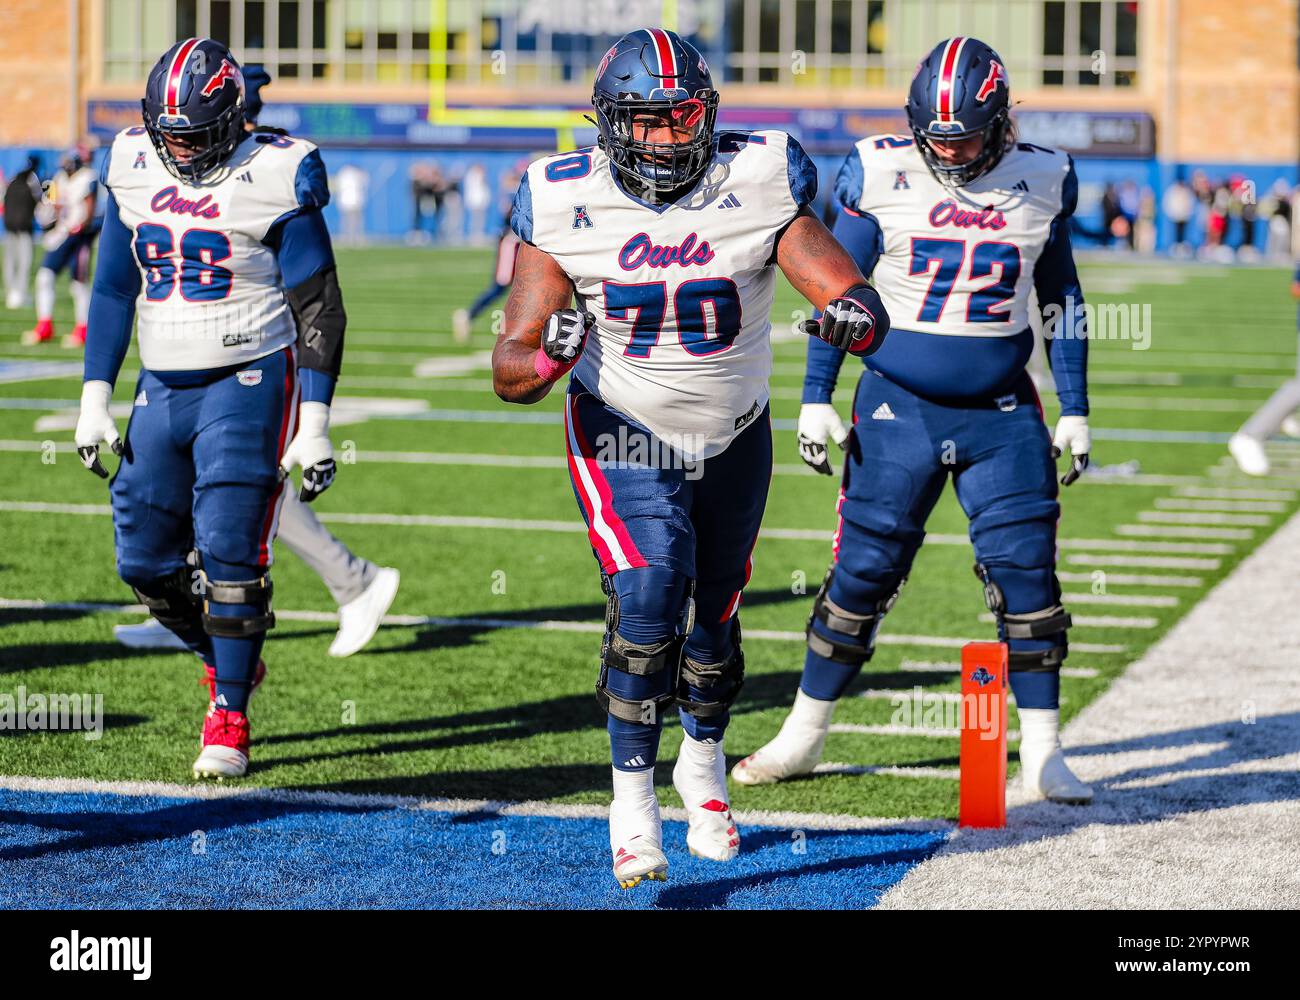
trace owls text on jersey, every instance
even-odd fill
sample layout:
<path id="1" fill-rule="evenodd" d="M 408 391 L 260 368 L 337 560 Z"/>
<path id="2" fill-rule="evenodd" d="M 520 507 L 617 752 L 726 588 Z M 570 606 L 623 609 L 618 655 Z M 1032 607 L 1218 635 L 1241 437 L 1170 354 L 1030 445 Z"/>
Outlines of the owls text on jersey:
<path id="1" fill-rule="evenodd" d="M 547 157 L 530 164 L 516 196 L 511 223 L 519 237 L 550 255 L 574 283 L 579 304 L 597 318 L 573 377 L 603 400 L 693 460 L 719 454 L 767 405 L 771 367 L 770 314 L 775 290 L 774 249 L 779 232 L 816 196 L 816 169 L 796 141 L 780 131 L 720 131 L 715 137 L 714 155 L 700 182 L 676 203 L 652 204 L 628 194 L 616 181 L 607 156 L 598 147 Z"/>
<path id="2" fill-rule="evenodd" d="M 153 371 L 197 371 L 239 364 L 268 355 L 295 342 L 299 334 L 282 286 L 276 249 L 265 242 L 280 222 L 305 207 L 323 207 L 330 200 L 325 170 L 313 143 L 276 133 L 250 132 L 223 165 L 195 185 L 178 179 L 163 166 L 143 126 L 118 133 L 100 175 L 115 201 L 121 222 L 129 231 L 136 264 L 143 278 L 136 305 L 142 366 Z"/>
<path id="3" fill-rule="evenodd" d="M 847 158 L 836 180 L 836 199 L 849 211 L 874 217 L 880 229 L 882 244 L 873 279 L 896 329 L 951 336 L 978 337 L 1014 337 L 1029 327 L 1029 295 L 1033 286 L 1035 265 L 1051 234 L 1053 219 L 1072 214 L 1078 190 L 1072 162 L 1064 152 L 1021 142 L 1014 145 L 991 171 L 961 188 L 944 186 L 930 174 L 911 136 L 877 135 L 861 140 Z"/>

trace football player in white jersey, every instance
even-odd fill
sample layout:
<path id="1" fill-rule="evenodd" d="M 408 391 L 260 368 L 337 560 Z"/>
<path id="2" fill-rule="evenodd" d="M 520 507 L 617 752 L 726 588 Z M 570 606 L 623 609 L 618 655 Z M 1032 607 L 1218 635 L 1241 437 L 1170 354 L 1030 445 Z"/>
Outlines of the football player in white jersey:
<path id="1" fill-rule="evenodd" d="M 74 309 L 74 330 L 64 338 L 64 347 L 81 347 L 85 341 L 88 305 L 90 296 L 89 278 L 91 254 L 96 233 L 97 182 L 89 151 L 84 146 L 77 146 L 66 154 L 49 186 L 38 212 L 38 219 L 45 215 L 49 226 L 42 238 L 45 253 L 35 279 L 37 326 L 23 334 L 22 342 L 29 346 L 52 341 L 54 337 L 53 316 L 56 278 L 59 272 L 68 268 Z"/>
<path id="2" fill-rule="evenodd" d="M 309 565 L 326 586 L 338 607 L 339 629 L 328 650 L 330 656 L 346 657 L 360 651 L 374 636 L 395 598 L 401 580 L 397 568 L 380 566 L 354 553 L 319 521 L 309 504 L 302 503 L 291 489 L 283 495 L 276 540 Z M 114 637 L 129 648 L 187 650 L 188 646 L 174 633 L 151 616 L 140 624 L 114 626 Z M 254 131 L 263 105 L 260 90 L 272 81 L 264 67 L 244 65 L 242 69 L 245 86 L 245 130 Z"/>
<path id="3" fill-rule="evenodd" d="M 90 310 L 82 402 L 75 442 L 88 469 L 107 477 L 97 449 L 106 442 L 122 459 L 111 485 L 118 572 L 155 617 L 179 636 L 207 667 L 211 698 L 195 774 L 220 778 L 244 775 L 249 754 L 248 698 L 266 671 L 260 657 L 266 630 L 275 623 L 270 605 L 272 542 L 289 469 L 302 467 L 300 500 L 311 500 L 331 484 L 336 470 L 328 433 L 329 409 L 340 364 L 346 320 L 328 233 L 321 212 L 329 197 L 324 166 L 313 144 L 273 131 L 244 131 L 244 86 L 239 65 L 223 44 L 192 37 L 169 48 L 150 73 L 143 105 L 144 126 L 125 129 L 114 140 L 100 175 L 109 197 Z M 141 369 L 126 438 L 120 438 L 108 405 L 138 317 Z M 199 552 L 199 573 L 186 564 L 190 551 Z"/>
<path id="4" fill-rule="evenodd" d="M 718 97 L 699 51 L 669 30 L 643 29 L 626 34 L 606 53 L 596 73 L 593 99 L 600 135 L 598 146 L 540 159 L 529 166 L 516 195 L 511 225 L 524 243 L 493 362 L 495 389 L 507 402 L 536 403 L 571 369 L 564 414 L 570 475 L 609 601 L 596 697 L 608 715 L 614 791 L 609 828 L 614 875 L 624 889 L 667 874 L 653 774 L 664 711 L 679 705 L 685 735 L 672 778 L 688 812 L 687 846 L 698 856 L 726 862 L 738 853 L 739 836 L 728 805 L 722 735 L 744 678 L 738 612 L 771 475 L 771 431 L 768 410 L 775 266 L 825 315 L 809 329 L 837 346 L 865 355 L 881 345 L 889 323 L 875 292 L 809 207 L 816 193 L 816 170 L 797 142 L 780 131 L 714 132 Z"/>
<path id="5" fill-rule="evenodd" d="M 880 287 L 895 327 L 885 348 L 871 358 L 856 390 L 853 430 L 847 432 L 830 401 L 844 353 L 811 342 L 800 423 L 800 454 L 818 471 L 829 474 L 828 436 L 847 450 L 832 564 L 809 618 L 804 671 L 794 707 L 776 739 L 732 769 L 735 780 L 756 785 L 810 772 L 820 758 L 835 702 L 871 656 L 880 620 L 894 603 L 924 537 L 925 523 L 950 474 L 966 515 L 986 602 L 1009 649 L 1009 677 L 1020 719 L 1022 780 L 1030 796 L 1075 803 L 1090 801 L 1092 791 L 1072 774 L 1061 752 L 1058 737 L 1059 676 L 1069 624 L 1054 566 L 1059 497 L 1053 460 L 1068 449 L 1072 465 L 1060 482 L 1073 483 L 1088 465 L 1087 333 L 1077 318 L 1083 305 L 1068 232 L 1078 188 L 1071 157 L 1060 151 L 1015 141 L 1005 68 L 993 49 L 973 38 L 955 37 L 940 43 L 918 66 L 906 108 L 913 135 L 877 135 L 858 142 L 838 176 L 836 194 L 843 208 L 833 231 Z M 1063 415 L 1049 438 L 1038 397 L 1024 368 L 1034 345 L 1028 310 L 1032 289 L 1048 323 L 1048 354 Z"/>

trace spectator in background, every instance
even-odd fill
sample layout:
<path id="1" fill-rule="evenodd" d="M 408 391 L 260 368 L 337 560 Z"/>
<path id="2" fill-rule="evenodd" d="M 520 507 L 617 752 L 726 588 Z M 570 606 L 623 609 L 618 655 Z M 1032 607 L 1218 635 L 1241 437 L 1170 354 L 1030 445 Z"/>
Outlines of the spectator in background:
<path id="1" fill-rule="evenodd" d="M 1134 246 L 1137 251 L 1143 253 L 1154 253 L 1157 241 L 1156 220 L 1157 209 L 1154 191 L 1149 187 L 1144 186 L 1141 190 L 1137 218 L 1134 228 Z"/>
<path id="2" fill-rule="evenodd" d="M 1191 248 L 1188 241 L 1188 228 L 1195 215 L 1197 204 L 1196 196 L 1192 188 L 1180 176 L 1166 190 L 1163 196 L 1161 208 L 1165 216 L 1173 225 L 1173 241 L 1172 252 L 1183 257 L 1191 254 Z"/>
<path id="3" fill-rule="evenodd" d="M 364 170 L 354 164 L 345 164 L 337 173 L 334 181 L 335 197 L 342 223 L 341 241 L 350 244 L 364 243 L 365 235 L 364 215 L 368 192 L 369 176 Z"/>
<path id="4" fill-rule="evenodd" d="M 1117 196 L 1119 213 L 1123 220 L 1121 232 L 1117 232 L 1115 236 L 1125 239 L 1130 250 L 1134 249 L 1136 245 L 1135 229 L 1140 212 L 1141 197 L 1137 184 L 1131 180 L 1125 180 L 1118 187 Z"/>
<path id="5" fill-rule="evenodd" d="M 1267 221 L 1266 253 L 1270 260 L 1284 260 L 1290 256 L 1292 233 L 1292 192 L 1286 181 L 1280 178 L 1275 181 L 1266 197 L 1260 206 L 1260 213 Z"/>
<path id="6" fill-rule="evenodd" d="M 33 232 L 36 208 L 42 198 L 42 188 L 39 176 L 39 155 L 34 153 L 29 153 L 26 165 L 4 189 L 4 223 L 6 233 L 4 251 L 4 280 L 6 292 L 6 308 L 11 309 L 27 308 L 31 305 L 30 286 L 33 249 Z"/>
<path id="7" fill-rule="evenodd" d="M 462 181 L 462 195 L 464 206 L 468 219 L 468 236 L 471 243 L 477 244 L 482 242 L 487 238 L 486 217 L 492 202 L 492 193 L 488 183 L 486 171 L 481 164 L 474 163 L 466 171 Z"/>
<path id="8" fill-rule="evenodd" d="M 1105 186 L 1101 200 L 1102 224 L 1101 244 L 1109 248 L 1118 231 L 1123 235 L 1123 226 L 1119 221 L 1122 217 L 1115 185 L 1108 181 Z"/>

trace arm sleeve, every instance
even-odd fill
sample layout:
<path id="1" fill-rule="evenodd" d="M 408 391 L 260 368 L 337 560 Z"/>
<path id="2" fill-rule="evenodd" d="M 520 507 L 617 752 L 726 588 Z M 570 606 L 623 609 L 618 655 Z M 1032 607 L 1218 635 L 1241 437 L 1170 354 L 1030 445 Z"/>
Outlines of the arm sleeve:
<path id="1" fill-rule="evenodd" d="M 330 236 L 319 207 L 309 207 L 292 214 L 275 225 L 264 242 L 276 251 L 281 271 L 281 278 L 300 328 L 300 339 L 305 316 L 311 315 L 308 325 L 315 328 L 322 342 L 320 350 L 300 349 L 300 370 L 303 400 L 332 403 L 338 367 L 341 359 L 346 318 L 338 288 Z"/>
<path id="2" fill-rule="evenodd" d="M 99 247 L 99 259 L 92 288 L 84 362 L 84 381 L 101 380 L 114 385 L 129 346 L 135 315 L 135 303 L 141 287 L 141 276 L 133 256 L 130 232 L 120 220 L 118 206 L 110 190 Z"/>
<path id="3" fill-rule="evenodd" d="M 870 277 L 883 248 L 883 237 L 878 223 L 874 216 L 867 214 L 858 214 L 845 208 L 837 217 L 832 232 L 853 258 L 865 276 Z M 804 403 L 831 403 L 840 369 L 845 357 L 845 352 L 829 345 L 817 337 L 809 337 L 805 377 L 802 399 Z"/>
<path id="4" fill-rule="evenodd" d="M 1053 314 L 1057 317 L 1055 333 L 1047 342 L 1047 356 L 1055 382 L 1062 415 L 1088 416 L 1089 410 L 1087 383 L 1088 340 L 1083 307 L 1084 301 L 1073 256 L 1069 232 L 1069 220 L 1077 204 L 1077 178 L 1071 161 L 1063 190 L 1061 213 L 1053 220 L 1049 237 L 1035 266 L 1034 283 L 1045 324 Z"/>

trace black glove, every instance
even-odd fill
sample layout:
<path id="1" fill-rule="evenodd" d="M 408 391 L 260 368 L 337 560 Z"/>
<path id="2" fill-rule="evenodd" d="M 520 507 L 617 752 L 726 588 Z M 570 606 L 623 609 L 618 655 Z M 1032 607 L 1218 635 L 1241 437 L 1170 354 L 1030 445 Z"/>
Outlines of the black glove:
<path id="1" fill-rule="evenodd" d="M 808 320 L 803 323 L 805 334 L 818 337 L 832 346 L 859 356 L 866 356 L 875 352 L 882 345 L 890 327 L 889 317 L 877 292 L 870 285 L 856 285 L 829 302 L 820 320 Z"/>
<path id="2" fill-rule="evenodd" d="M 582 352 L 587 334 L 595 324 L 595 315 L 576 309 L 563 309 L 551 314 L 548 318 L 542 334 L 541 349 L 548 358 L 561 365 L 572 365 Z"/>

